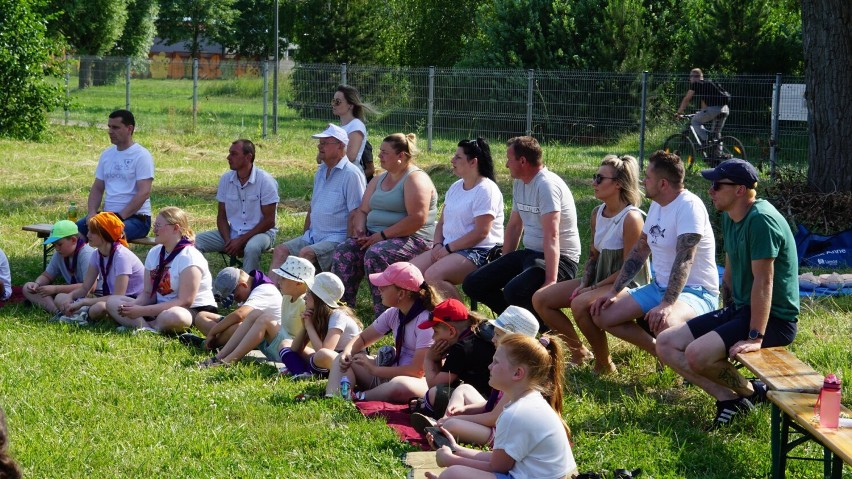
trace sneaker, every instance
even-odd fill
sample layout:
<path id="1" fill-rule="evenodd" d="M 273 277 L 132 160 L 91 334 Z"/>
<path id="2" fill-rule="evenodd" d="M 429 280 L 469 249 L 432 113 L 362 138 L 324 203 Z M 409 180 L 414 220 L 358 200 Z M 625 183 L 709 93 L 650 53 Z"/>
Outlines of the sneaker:
<path id="1" fill-rule="evenodd" d="M 123 326 L 120 326 L 116 327 L 115 332 L 120 333 L 126 333 L 136 329 L 131 327 L 122 325 Z"/>
<path id="2" fill-rule="evenodd" d="M 230 364 L 223 361 L 214 355 L 213 357 L 207 359 L 198 363 L 197 366 L 200 369 L 205 369 L 219 367 L 226 367 L 230 365 Z"/>
<path id="3" fill-rule="evenodd" d="M 137 335 L 143 333 L 159 334 L 159 332 L 155 329 L 148 326 L 144 326 L 140 328 L 137 328 L 133 333 L 133 335 Z"/>
<path id="4" fill-rule="evenodd" d="M 308 372 L 304 372 L 299 374 L 291 375 L 290 378 L 295 381 L 304 381 L 311 380 L 315 379 L 315 377 L 312 373 Z"/>
<path id="5" fill-rule="evenodd" d="M 61 311 L 58 311 L 50 318 L 48 320 L 49 323 L 58 322 L 59 322 L 63 315 Z"/>
<path id="6" fill-rule="evenodd" d="M 750 381 L 753 387 L 754 393 L 747 399 L 755 406 L 761 404 L 766 403 L 768 399 L 767 396 L 768 389 L 765 383 L 757 379 L 754 379 Z"/>
<path id="7" fill-rule="evenodd" d="M 59 322 L 81 326 L 88 326 L 88 314 L 89 306 L 82 306 L 78 311 L 73 314 L 69 316 L 64 315 L 59 318 Z"/>
<path id="8" fill-rule="evenodd" d="M 425 429 L 428 427 L 436 427 L 436 421 L 432 418 L 425 415 L 421 413 L 413 413 L 410 417 L 410 424 L 417 432 L 421 434 L 425 434 Z"/>
<path id="9" fill-rule="evenodd" d="M 190 333 L 183 333 L 178 336 L 179 341 L 184 345 L 197 348 L 201 350 L 204 346 L 205 339 L 197 335 Z"/>
<path id="10" fill-rule="evenodd" d="M 396 352 L 395 347 L 386 345 L 379 348 L 377 353 L 376 360 L 376 364 L 381 367 L 386 366 L 393 366 L 394 362 L 396 358 Z"/>
<path id="11" fill-rule="evenodd" d="M 741 398 L 736 399 L 716 402 L 717 412 L 712 424 L 709 428 L 710 431 L 728 425 L 736 415 L 749 412 L 754 408 L 753 404 L 746 398 Z"/>

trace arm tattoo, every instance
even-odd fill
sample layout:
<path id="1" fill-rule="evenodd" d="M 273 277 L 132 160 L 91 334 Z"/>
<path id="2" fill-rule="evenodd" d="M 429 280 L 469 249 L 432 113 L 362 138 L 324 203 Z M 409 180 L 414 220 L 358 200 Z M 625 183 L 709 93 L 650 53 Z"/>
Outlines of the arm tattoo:
<path id="1" fill-rule="evenodd" d="M 676 255 L 673 263 L 669 281 L 663 300 L 669 304 L 674 304 L 686 283 L 693 263 L 696 250 L 701 239 L 701 235 L 696 233 L 689 233 L 678 236 L 676 247 Z"/>
<path id="2" fill-rule="evenodd" d="M 636 244 L 629 254 L 628 258 L 624 263 L 620 272 L 613 286 L 614 291 L 621 291 L 635 276 L 645 263 L 650 253 L 650 249 L 647 242 L 647 235 L 642 233 Z"/>
<path id="3" fill-rule="evenodd" d="M 592 252 L 589 257 L 585 266 L 584 270 L 584 274 L 581 280 L 581 286 L 586 287 L 591 285 L 595 278 L 597 273 L 597 262 L 599 255 Z"/>

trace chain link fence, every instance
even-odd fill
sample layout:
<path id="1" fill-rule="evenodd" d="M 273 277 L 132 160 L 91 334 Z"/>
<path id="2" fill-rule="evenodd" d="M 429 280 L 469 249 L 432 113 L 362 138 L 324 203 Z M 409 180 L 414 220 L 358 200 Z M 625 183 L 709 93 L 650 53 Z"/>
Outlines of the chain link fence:
<path id="1" fill-rule="evenodd" d="M 643 156 L 660 147 L 667 136 L 682 130 L 686 122 L 673 117 L 688 86 L 686 73 L 620 73 L 571 71 L 384 67 L 353 65 L 301 64 L 280 72 L 278 88 L 279 121 L 302 119 L 336 122 L 329 103 L 338 84 L 353 84 L 376 112 L 368 117 L 368 128 L 380 134 L 399 131 L 417 133 L 430 149 L 434 138 L 454 140 L 482 136 L 493 141 L 530 133 L 543 142 L 585 146 L 602 146 Z M 109 111 L 119 108 L 133 109 L 143 127 L 173 131 L 189 131 L 200 128 L 237 134 L 274 135 L 272 118 L 272 62 L 212 59 L 190 60 L 162 57 L 136 61 L 120 58 L 72 57 L 67 58 L 66 91 L 70 101 L 69 109 L 52 113 L 54 121 L 78 124 L 104 124 Z M 802 77 L 771 75 L 738 75 L 714 78 L 731 93 L 730 113 L 723 134 L 737 137 L 744 143 L 747 158 L 759 166 L 802 165 L 807 163 L 807 112 L 804 107 Z M 687 112 L 697 109 L 693 104 Z"/>

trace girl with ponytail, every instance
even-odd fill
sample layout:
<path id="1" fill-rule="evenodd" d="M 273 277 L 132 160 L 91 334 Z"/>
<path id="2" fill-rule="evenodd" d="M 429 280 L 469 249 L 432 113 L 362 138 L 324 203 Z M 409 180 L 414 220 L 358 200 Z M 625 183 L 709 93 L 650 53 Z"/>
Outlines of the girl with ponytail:
<path id="1" fill-rule="evenodd" d="M 484 479 L 527 478 L 553 479 L 569 477 L 576 471 L 576 464 L 571 450 L 569 429 L 562 416 L 562 393 L 564 369 L 564 345 L 556 336 L 544 335 L 539 339 L 516 333 L 506 335 L 501 339 L 490 368 L 490 383 L 493 388 L 502 390 L 509 401 L 497 421 L 493 451 L 485 452 L 459 446 L 446 430 L 441 431 L 449 438 L 448 443 L 437 451 L 437 463 L 446 468 L 439 477 L 427 472 L 427 477 Z"/>

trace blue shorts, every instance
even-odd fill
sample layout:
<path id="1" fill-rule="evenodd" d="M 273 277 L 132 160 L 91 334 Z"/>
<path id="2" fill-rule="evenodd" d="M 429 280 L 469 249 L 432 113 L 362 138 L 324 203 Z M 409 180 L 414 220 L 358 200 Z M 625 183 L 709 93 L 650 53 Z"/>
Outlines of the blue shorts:
<path id="1" fill-rule="evenodd" d="M 487 263 L 487 258 L 490 248 L 469 248 L 452 252 L 455 254 L 459 254 L 470 261 L 478 268 Z"/>
<path id="2" fill-rule="evenodd" d="M 716 310 L 718 307 L 718 295 L 714 295 L 709 292 L 703 287 L 693 287 L 685 286 L 676 300 L 683 302 L 691 307 L 697 316 Z M 631 296 L 639 305 L 644 313 L 659 305 L 665 295 L 666 289 L 659 286 L 653 279 L 649 284 L 628 290 L 628 292 Z"/>
<path id="3" fill-rule="evenodd" d="M 510 475 L 512 474 L 506 473 L 506 474 L 495 472 L 494 474 L 496 478 L 497 479 L 512 479 L 514 478 Z"/>
<path id="4" fill-rule="evenodd" d="M 739 308 L 729 307 L 707 313 L 692 319 L 686 323 L 694 337 L 698 338 L 710 332 L 716 332 L 723 340 L 726 350 L 730 350 L 733 345 L 740 341 L 746 340 L 751 327 L 751 317 L 750 306 L 748 305 Z M 794 340 L 797 333 L 797 323 L 793 321 L 788 321 L 770 316 L 766 328 L 761 346 L 763 348 L 789 345 Z"/>
<path id="5" fill-rule="evenodd" d="M 271 341 L 267 341 L 265 336 L 257 347 L 269 361 L 277 362 L 280 361 L 279 352 L 281 348 L 281 343 L 286 339 L 290 339 L 285 328 L 281 327 L 276 335 Z"/>

